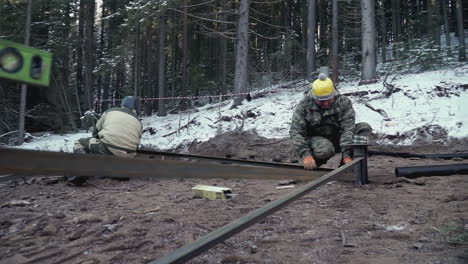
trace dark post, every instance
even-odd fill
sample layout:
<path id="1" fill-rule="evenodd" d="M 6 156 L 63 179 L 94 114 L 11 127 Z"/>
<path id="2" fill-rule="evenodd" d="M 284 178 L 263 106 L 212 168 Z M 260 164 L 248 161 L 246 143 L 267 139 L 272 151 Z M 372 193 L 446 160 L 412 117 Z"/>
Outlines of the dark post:
<path id="1" fill-rule="evenodd" d="M 354 154 L 354 158 L 358 158 L 361 157 L 363 158 L 359 164 L 359 165 L 355 166 L 354 169 L 353 169 L 357 177 L 356 184 L 364 185 L 369 183 L 368 178 L 368 172 L 367 163 L 368 151 L 367 146 L 368 148 L 368 139 L 366 136 L 354 135 L 353 138 L 353 143 L 352 145 Z"/>

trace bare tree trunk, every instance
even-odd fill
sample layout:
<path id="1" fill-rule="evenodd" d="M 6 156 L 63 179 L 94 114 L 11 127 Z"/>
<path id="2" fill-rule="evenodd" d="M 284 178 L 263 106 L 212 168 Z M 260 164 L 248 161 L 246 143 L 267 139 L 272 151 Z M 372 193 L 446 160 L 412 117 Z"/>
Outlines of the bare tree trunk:
<path id="1" fill-rule="evenodd" d="M 152 50 L 152 43 L 148 40 L 151 40 L 151 32 L 153 20 L 153 16 L 149 17 L 151 18 L 147 18 L 145 22 L 146 26 L 142 31 L 141 36 L 141 40 L 142 45 L 141 46 L 140 61 L 141 65 L 140 67 L 141 71 L 140 76 L 140 83 L 139 88 L 141 97 L 154 97 L 151 93 L 151 89 L 148 89 L 149 83 L 150 83 L 148 77 L 152 75 L 152 64 L 149 60 L 153 57 Z"/>
<path id="2" fill-rule="evenodd" d="M 113 78 L 116 74 L 115 73 L 119 71 L 118 62 L 116 67 L 111 67 L 107 70 L 105 72 L 103 84 L 103 96 L 102 96 L 104 100 L 102 104 L 102 110 L 103 112 L 107 110 L 111 104 L 110 100 L 111 98 L 111 87 L 114 89 L 118 89 L 118 87 L 112 87 Z M 104 53 L 107 58 L 112 58 L 114 51 L 114 45 L 113 36 L 112 32 L 118 31 L 118 26 L 114 18 L 109 18 L 108 20 L 102 21 L 103 25 L 108 24 L 106 36 L 106 48 Z M 107 3 L 108 9 L 108 14 L 113 14 L 118 11 L 118 3 L 113 0 L 105 0 L 108 4 Z"/>
<path id="3" fill-rule="evenodd" d="M 300 46 L 302 50 L 306 51 L 305 63 L 306 67 L 305 77 L 308 78 L 307 75 L 308 74 L 307 67 L 307 52 L 308 32 L 308 23 L 303 23 L 307 20 L 308 22 L 308 17 L 309 11 L 308 9 L 309 3 L 305 1 L 301 1 L 300 4 L 300 16 L 302 21 L 305 21 L 302 23 L 300 23 L 301 28 L 300 31 L 302 35 L 301 39 L 301 43 Z M 317 19 L 317 14 L 316 17 Z"/>
<path id="4" fill-rule="evenodd" d="M 18 131 L 17 145 L 21 145 L 24 143 L 25 123 L 25 111 L 26 105 L 27 85 L 22 83 L 21 87 L 20 108 L 19 110 Z M 28 0 L 27 3 L 26 18 L 25 31 L 25 35 L 24 44 L 28 46 L 30 43 L 31 16 L 32 10 L 32 0 Z"/>
<path id="5" fill-rule="evenodd" d="M 339 72 L 338 65 L 338 0 L 333 0 L 332 7 L 332 44 L 331 61 L 332 75 L 332 79 L 335 84 L 335 86 L 338 82 L 338 76 Z"/>
<path id="6" fill-rule="evenodd" d="M 134 74 L 133 78 L 134 82 L 134 96 L 139 96 L 139 78 L 140 72 L 139 67 L 140 44 L 140 28 L 139 15 L 137 15 L 137 21 L 136 36 L 135 40 L 134 59 Z"/>
<path id="7" fill-rule="evenodd" d="M 157 46 L 154 40 L 157 38 L 157 27 L 154 23 L 152 19 L 149 38 L 147 42 L 150 47 L 150 56 L 148 56 L 147 61 L 149 65 L 149 69 L 147 78 L 148 82 L 148 94 L 152 97 L 157 97 L 157 94 L 155 84 L 158 78 L 157 72 L 158 70 L 158 66 L 155 62 L 154 58 L 155 58 L 158 51 Z M 147 101 L 150 106 L 148 110 L 149 111 L 148 116 L 152 113 L 155 106 L 155 101 Z M 168 25 L 169 21 L 169 17 L 165 17 L 167 18 L 166 30 L 170 30 L 170 27 Z M 167 95 L 167 89 L 166 92 Z"/>
<path id="8" fill-rule="evenodd" d="M 183 29 L 183 45 L 182 50 L 183 54 L 182 61 L 182 84 L 181 95 L 183 96 L 187 96 L 187 92 L 188 78 L 187 74 L 188 52 L 188 10 L 187 6 L 188 4 L 188 0 L 184 0 L 184 8 Z M 182 100 L 180 106 L 182 110 L 185 110 L 187 106 L 185 100 Z"/>
<path id="9" fill-rule="evenodd" d="M 464 24 L 463 15 L 463 11 L 462 0 L 456 0 L 456 8 L 457 28 L 458 32 L 459 48 L 459 61 L 462 62 L 467 60 L 466 55 L 465 40 L 464 31 L 464 27 L 463 22 Z"/>
<path id="10" fill-rule="evenodd" d="M 442 1 L 442 8 L 444 23 L 446 46 L 447 48 L 449 58 L 450 57 L 452 56 L 451 47 L 450 30 L 448 17 L 447 12 L 447 5 L 446 1 Z"/>
<path id="11" fill-rule="evenodd" d="M 93 81 L 94 59 L 94 22 L 95 4 L 94 0 L 81 0 L 85 2 L 85 10 L 86 14 L 84 30 L 85 40 L 83 61 L 84 61 L 83 65 L 85 69 L 85 84 L 84 88 L 85 96 L 85 105 L 87 109 L 93 109 L 92 101 L 93 103 Z"/>
<path id="12" fill-rule="evenodd" d="M 397 1 L 391 1 L 392 9 L 392 33 L 393 39 L 392 37 L 393 42 L 397 42 L 399 41 L 398 26 L 399 21 L 398 20 L 399 6 L 397 5 Z"/>
<path id="13" fill-rule="evenodd" d="M 315 48 L 316 44 L 315 38 L 316 32 L 316 24 L 317 20 L 316 11 L 316 0 L 308 0 L 308 6 L 307 41 L 307 69 L 306 76 L 307 80 L 312 81 L 313 77 L 312 74 L 315 70 L 315 62 L 316 52 Z"/>
<path id="14" fill-rule="evenodd" d="M 99 51 L 97 60 L 101 60 L 104 56 L 105 44 L 105 37 L 104 39 L 105 31 L 105 22 L 102 18 L 106 17 L 106 1 L 102 1 L 101 12 L 100 36 L 99 45 Z M 96 112 L 100 112 L 102 108 L 102 103 L 103 95 L 102 95 L 105 77 L 105 72 L 101 69 L 97 77 L 96 86 L 97 90 L 96 99 L 98 104 L 96 106 Z"/>
<path id="15" fill-rule="evenodd" d="M 60 86 L 62 87 L 64 95 L 64 108 L 66 109 L 70 122 L 73 131 L 77 131 L 78 127 L 74 118 L 73 112 L 72 101 L 73 96 L 70 90 L 71 85 L 69 81 L 70 72 L 71 66 L 71 60 L 70 56 L 71 52 L 70 50 L 73 46 L 67 44 L 65 54 L 63 58 L 63 68 L 58 75 L 60 79 Z M 69 1 L 66 6 L 66 10 L 64 10 L 65 14 L 65 21 L 64 21 L 66 28 L 66 33 L 63 39 L 68 43 L 72 43 L 70 32 L 71 28 L 71 19 L 70 15 L 71 9 L 71 4 Z"/>
<path id="16" fill-rule="evenodd" d="M 248 67 L 248 49 L 249 47 L 248 43 L 249 19 L 249 10 L 250 0 L 240 0 L 239 13 L 239 19 L 237 33 L 237 42 L 235 74 L 234 87 L 234 93 L 236 94 L 243 93 L 247 91 L 248 79 L 247 73 Z M 236 96 L 233 101 L 232 107 L 236 107 L 242 104 L 242 100 L 246 97 L 244 96 Z"/>
<path id="17" fill-rule="evenodd" d="M 323 52 L 327 47 L 328 39 L 327 35 L 328 36 L 329 32 L 327 30 L 328 21 L 327 23 L 328 11 L 328 7 L 327 9 L 328 4 L 327 0 L 319 0 L 319 34 L 318 38 L 319 44 L 319 49 Z M 320 61 L 320 65 L 328 65 L 328 62 L 325 61 L 325 56 L 319 56 Z"/>
<path id="18" fill-rule="evenodd" d="M 400 40 L 400 35 L 398 29 L 400 21 L 398 19 L 400 10 L 400 6 L 398 5 L 398 1 L 393 0 L 391 1 L 392 21 L 392 36 L 393 48 L 393 52 L 392 56 L 395 60 L 397 56 L 399 51 L 398 50 L 398 45 L 396 45 Z M 361 57 L 364 58 L 364 55 Z"/>
<path id="19" fill-rule="evenodd" d="M 165 83 L 165 42 L 166 18 L 164 15 L 160 15 L 159 22 L 159 79 L 158 77 L 159 90 L 158 97 L 161 98 L 165 97 L 166 92 Z M 158 116 L 166 116 L 167 114 L 166 108 L 164 100 L 159 100 L 158 107 Z"/>
<path id="20" fill-rule="evenodd" d="M 382 58 L 382 62 L 384 63 L 387 61 L 386 54 L 387 37 L 386 36 L 387 33 L 386 28 L 386 18 L 385 13 L 384 0 L 381 0 L 380 3 L 380 22 L 382 38 L 381 48 Z"/>
<path id="21" fill-rule="evenodd" d="M 376 71 L 375 50 L 375 4 L 374 0 L 361 0 L 362 18 L 362 62 L 361 83 L 367 83 L 376 82 L 377 75 Z"/>
<path id="22" fill-rule="evenodd" d="M 415 3 L 414 1 L 414 6 L 416 10 L 414 14 L 413 12 L 413 16 L 419 17 L 420 16 L 421 8 L 422 3 L 420 1 L 416 1 Z M 415 26 L 417 27 L 414 27 L 414 32 L 411 32 L 413 36 L 417 37 L 418 39 L 421 35 L 421 28 L 419 26 Z"/>
<path id="23" fill-rule="evenodd" d="M 175 18 L 172 22 L 172 35 L 171 33 L 172 41 L 172 45 L 171 64 L 171 97 L 175 97 L 175 88 L 176 80 L 175 82 L 176 75 L 175 70 L 176 72 L 176 58 L 177 40 L 176 27 L 176 23 Z M 174 105 L 174 100 L 170 100 L 170 107 L 172 108 Z"/>
<path id="24" fill-rule="evenodd" d="M 84 30 L 86 17 L 85 15 L 86 9 L 85 0 L 76 0 L 79 1 L 79 11 L 78 15 L 79 19 L 78 26 L 78 35 L 76 51 L 76 90 L 75 92 L 77 96 L 81 96 L 83 93 L 83 65 L 84 35 Z M 81 117 L 81 97 L 77 97 L 78 108 L 80 112 Z"/>
<path id="25" fill-rule="evenodd" d="M 227 94 L 227 40 L 224 36 L 221 39 L 221 88 L 219 92 L 222 94 Z M 227 21 L 227 17 L 224 11 L 226 10 L 224 3 L 220 6 L 222 6 L 222 10 L 223 12 L 221 18 L 222 21 Z M 227 32 L 227 25 L 226 23 L 222 23 L 221 27 L 223 32 Z"/>
<path id="26" fill-rule="evenodd" d="M 402 9 L 400 0 L 392 0 L 392 2 L 395 2 L 396 10 L 395 9 L 396 13 L 396 35 L 397 35 L 399 40 L 401 41 L 402 30 L 401 28 L 402 22 L 401 15 Z M 374 5 L 375 7 L 375 3 L 374 1 Z"/>
<path id="27" fill-rule="evenodd" d="M 435 45 L 440 47 L 440 16 L 439 1 L 437 0 L 432 0 L 427 4 L 429 4 L 428 11 L 429 9 L 428 15 L 428 19 L 429 23 L 427 23 L 429 38 L 433 40 Z"/>
<path id="28" fill-rule="evenodd" d="M 3 8 L 0 8 L 0 32 L 3 32 L 3 30 L 2 26 L 5 24 L 4 19 L 4 15 Z"/>
<path id="29" fill-rule="evenodd" d="M 227 39 L 223 38 L 222 37 L 221 44 L 221 86 L 220 93 L 223 94 L 227 94 Z M 223 23 L 223 31 L 226 32 L 225 30 L 227 30 L 227 26 Z"/>

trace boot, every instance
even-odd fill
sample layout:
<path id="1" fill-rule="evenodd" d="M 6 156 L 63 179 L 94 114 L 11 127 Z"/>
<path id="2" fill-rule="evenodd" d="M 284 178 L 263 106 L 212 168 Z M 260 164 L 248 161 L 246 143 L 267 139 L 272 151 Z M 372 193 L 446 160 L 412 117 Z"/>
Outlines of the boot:
<path id="1" fill-rule="evenodd" d="M 89 176 L 68 176 L 67 178 L 66 176 L 66 181 L 72 185 L 77 186 L 81 186 L 86 183 L 87 179 L 89 179 Z"/>
<path id="2" fill-rule="evenodd" d="M 87 153 L 84 148 L 77 148 L 79 149 L 74 149 L 73 153 L 78 154 L 87 154 Z"/>

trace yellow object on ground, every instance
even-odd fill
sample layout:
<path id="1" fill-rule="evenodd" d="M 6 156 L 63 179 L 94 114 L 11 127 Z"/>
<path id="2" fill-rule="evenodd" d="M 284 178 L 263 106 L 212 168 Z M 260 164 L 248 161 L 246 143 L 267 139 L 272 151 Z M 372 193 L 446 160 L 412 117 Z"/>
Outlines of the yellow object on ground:
<path id="1" fill-rule="evenodd" d="M 219 199 L 224 200 L 231 198 L 232 190 L 229 188 L 220 187 L 204 185 L 196 185 L 196 186 L 192 188 L 193 192 L 196 197 L 204 198 L 208 199 L 213 200 Z"/>

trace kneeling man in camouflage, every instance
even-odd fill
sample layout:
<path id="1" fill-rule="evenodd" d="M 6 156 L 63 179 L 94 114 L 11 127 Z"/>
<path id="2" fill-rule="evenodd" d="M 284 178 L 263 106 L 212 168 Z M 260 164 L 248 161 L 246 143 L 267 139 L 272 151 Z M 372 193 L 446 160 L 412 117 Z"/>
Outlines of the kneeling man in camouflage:
<path id="1" fill-rule="evenodd" d="M 338 93 L 331 79 L 321 72 L 318 78 L 312 83 L 311 88 L 297 106 L 293 115 L 290 130 L 290 137 L 295 148 L 298 154 L 303 160 L 305 169 L 311 170 L 324 164 L 338 152 L 342 153 L 341 165 L 353 161 L 353 155 L 351 147 L 353 135 L 359 135 L 368 136 L 372 131 L 370 125 L 364 122 L 355 124 L 355 112 L 352 106 L 350 99 Z"/>

